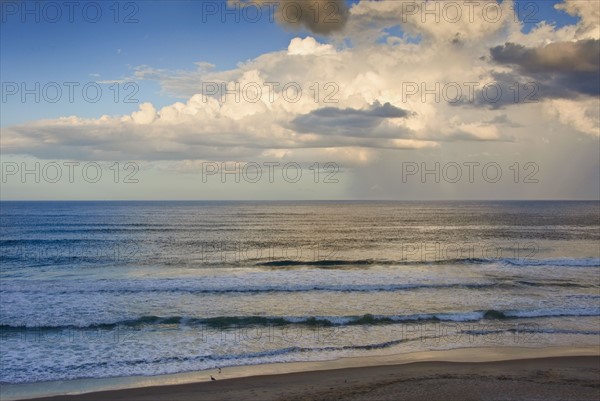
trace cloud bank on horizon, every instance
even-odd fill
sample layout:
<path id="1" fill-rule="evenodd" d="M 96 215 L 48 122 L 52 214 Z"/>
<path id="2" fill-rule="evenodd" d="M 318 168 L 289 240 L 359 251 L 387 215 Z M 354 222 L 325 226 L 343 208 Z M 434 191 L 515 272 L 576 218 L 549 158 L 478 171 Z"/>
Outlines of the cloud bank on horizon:
<path id="1" fill-rule="evenodd" d="M 124 115 L 106 115 L 93 119 L 71 116 L 35 121 L 4 128 L 2 135 L 2 153 L 21 154 L 45 159 L 178 161 L 187 165 L 188 161 L 211 160 L 225 161 L 274 159 L 315 160 L 326 157 L 348 167 L 377 163 L 390 156 L 390 150 L 443 152 L 460 146 L 473 154 L 486 154 L 490 142 L 512 154 L 525 154 L 548 139 L 549 132 L 557 138 L 545 151 L 543 158 L 558 158 L 564 150 L 564 143 L 585 142 L 586 148 L 600 137 L 599 95 L 600 91 L 600 3 L 568 0 L 554 7 L 578 18 L 577 23 L 558 27 L 543 20 L 526 33 L 522 22 L 515 18 L 513 1 L 507 0 L 490 7 L 484 19 L 479 9 L 472 10 L 459 1 L 461 19 L 454 9 L 438 21 L 423 17 L 421 7 L 444 7 L 443 2 L 412 2 L 409 9 L 403 1 L 360 1 L 351 5 L 342 1 L 319 0 L 319 5 L 334 4 L 333 11 L 316 18 L 305 9 L 304 17 L 293 22 L 277 18 L 283 29 L 309 30 L 291 40 L 286 49 L 267 52 L 225 71 L 199 59 L 195 70 L 167 70 L 144 66 L 135 67 L 129 80 L 158 82 L 165 94 L 182 99 L 160 108 L 149 102 L 141 103 L 138 111 Z M 249 1 L 227 0 L 246 8 Z M 280 0 L 278 8 L 293 0 Z"/>

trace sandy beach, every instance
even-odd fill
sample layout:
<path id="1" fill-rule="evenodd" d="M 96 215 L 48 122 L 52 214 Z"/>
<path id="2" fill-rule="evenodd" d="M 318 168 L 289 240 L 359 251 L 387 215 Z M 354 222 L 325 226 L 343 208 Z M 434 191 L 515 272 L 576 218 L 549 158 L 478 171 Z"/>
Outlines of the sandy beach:
<path id="1" fill-rule="evenodd" d="M 203 400 L 210 401 L 233 400 L 249 400 L 272 401 L 280 400 L 301 401 L 318 401 L 341 400 L 348 401 L 437 400 L 596 400 L 600 398 L 600 356 L 562 356 L 504 360 L 484 362 L 464 362 L 428 361 L 386 365 L 312 371 L 222 379 L 217 371 L 214 375 L 218 380 L 183 384 L 156 386 L 41 398 L 36 400 L 69 401 L 172 401 Z"/>

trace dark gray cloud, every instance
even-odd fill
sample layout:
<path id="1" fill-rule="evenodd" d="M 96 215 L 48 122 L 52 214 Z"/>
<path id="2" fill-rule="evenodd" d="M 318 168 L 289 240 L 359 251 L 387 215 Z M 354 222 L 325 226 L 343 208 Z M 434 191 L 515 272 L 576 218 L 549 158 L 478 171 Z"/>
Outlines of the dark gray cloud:
<path id="1" fill-rule="evenodd" d="M 318 133 L 326 135 L 335 135 L 377 137 L 406 137 L 404 132 L 401 136 L 400 130 L 386 129 L 386 120 L 397 118 L 405 118 L 411 115 L 412 113 L 403 109 L 398 108 L 388 103 L 381 105 L 378 101 L 369 108 L 365 110 L 349 108 L 342 109 L 338 108 L 330 107 L 321 108 L 295 118 L 291 123 L 291 126 L 295 131 L 303 133 Z"/>
<path id="2" fill-rule="evenodd" d="M 501 109 L 510 105 L 532 103 L 536 103 L 546 99 L 575 99 L 584 96 L 600 96 L 600 40 L 590 40 L 571 42 L 557 42 L 538 48 L 530 48 L 514 43 L 508 43 L 490 49 L 490 61 L 500 65 L 514 67 L 511 72 L 490 71 L 491 78 L 486 82 L 480 82 L 475 90 L 473 99 L 464 98 L 450 105 L 457 106 L 485 107 L 492 109 Z"/>
<path id="3" fill-rule="evenodd" d="M 396 107 L 389 103 L 381 104 L 377 102 L 365 110 L 348 108 L 344 109 L 329 107 L 319 109 L 295 118 L 290 124 L 290 128 L 299 133 L 309 133 L 318 134 L 319 138 L 313 143 L 318 143 L 322 147 L 333 147 L 337 145 L 382 148 L 391 147 L 389 140 L 400 139 L 410 139 L 424 141 L 444 142 L 465 141 L 492 142 L 501 141 L 501 142 L 514 141 L 513 137 L 501 134 L 496 137 L 479 136 L 473 133 L 458 129 L 450 133 L 431 132 L 425 136 L 417 136 L 415 132 L 408 128 L 391 124 L 389 120 L 397 118 L 408 118 L 415 113 Z M 506 116 L 502 115 L 491 121 L 483 123 L 486 125 L 501 125 L 510 126 L 510 122 Z"/>
<path id="4" fill-rule="evenodd" d="M 279 9 L 277 15 L 277 21 L 286 26 L 297 28 L 304 27 L 315 33 L 326 35 L 344 28 L 348 19 L 349 13 L 345 0 L 279 0 Z"/>
<path id="5" fill-rule="evenodd" d="M 238 6 L 267 7 L 274 12 L 276 21 L 283 26 L 296 29 L 305 28 L 316 34 L 327 35 L 343 29 L 348 21 L 349 13 L 349 9 L 345 0 L 228 0 L 229 6 Z"/>
<path id="6" fill-rule="evenodd" d="M 560 42 L 552 43 L 540 48 L 530 48 L 514 43 L 507 43 L 504 45 L 495 47 L 490 50 L 492 60 L 500 64 L 516 65 L 524 72 L 532 74 L 545 73 L 564 73 L 568 74 L 577 73 L 593 73 L 598 74 L 600 67 L 600 40 L 589 39 L 572 42 Z"/>
<path id="7" fill-rule="evenodd" d="M 513 74 L 496 74 L 496 76 L 505 82 L 518 82 L 522 84 L 526 81 L 535 82 L 538 88 L 538 94 L 540 98 L 573 98 L 581 95 L 598 96 L 600 92 L 600 40 L 589 39 L 572 42 L 557 42 L 538 48 L 528 48 L 518 44 L 510 43 L 492 48 L 490 52 L 492 60 L 499 64 L 513 66 L 522 77 L 509 76 Z"/>

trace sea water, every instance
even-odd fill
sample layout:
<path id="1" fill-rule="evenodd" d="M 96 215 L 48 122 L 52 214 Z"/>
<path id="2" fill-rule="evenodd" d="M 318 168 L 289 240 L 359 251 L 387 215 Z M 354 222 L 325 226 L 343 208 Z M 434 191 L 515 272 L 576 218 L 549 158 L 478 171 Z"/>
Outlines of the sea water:
<path id="1" fill-rule="evenodd" d="M 0 363 L 2 383 L 28 383 L 66 379 L 155 375 L 276 362 L 329 360 L 347 357 L 469 347 L 597 345 L 600 337 L 600 204 L 596 202 L 1 202 Z"/>

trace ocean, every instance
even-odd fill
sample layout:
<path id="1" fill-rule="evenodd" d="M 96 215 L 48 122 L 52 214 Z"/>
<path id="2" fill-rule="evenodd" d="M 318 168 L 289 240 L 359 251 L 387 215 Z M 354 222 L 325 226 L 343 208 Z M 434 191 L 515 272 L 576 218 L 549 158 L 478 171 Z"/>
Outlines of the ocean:
<path id="1" fill-rule="evenodd" d="M 470 347 L 545 347 L 557 345 L 598 345 L 600 332 L 600 202 L 588 202 L 172 202 L 8 202 L 0 202 L 0 376 L 3 383 L 28 383 L 71 379 L 156 375 L 277 362 L 334 360 L 343 357 L 392 354 Z"/>

